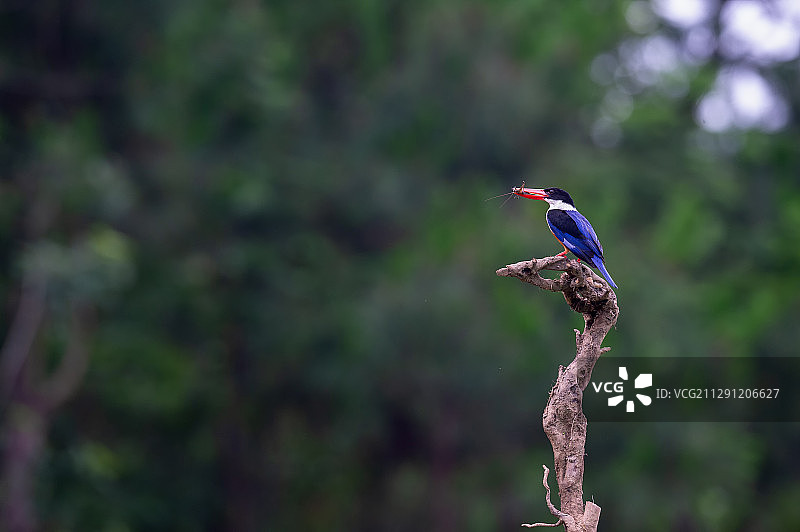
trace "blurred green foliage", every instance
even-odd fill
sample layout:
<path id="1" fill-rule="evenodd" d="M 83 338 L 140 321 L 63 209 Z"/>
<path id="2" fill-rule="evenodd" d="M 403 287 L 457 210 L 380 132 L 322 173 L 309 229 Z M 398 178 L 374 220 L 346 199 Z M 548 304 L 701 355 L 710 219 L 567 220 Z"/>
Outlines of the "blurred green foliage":
<path id="1" fill-rule="evenodd" d="M 588 135 L 605 90 L 590 79 L 591 61 L 629 37 L 623 0 L 580 2 L 505 1 L 369 2 L 202 1 L 90 3 L 8 1 L 0 10 L 0 225 L 5 324 L 14 313 L 22 271 L 39 271 L 63 297 L 81 297 L 98 308 L 89 372 L 75 398 L 55 414 L 37 479 L 37 507 L 43 530 L 299 530 L 511 530 L 523 522 L 550 520 L 542 500 L 541 464 L 553 460 L 539 418 L 558 364 L 570 359 L 579 318 L 559 298 L 493 275 L 504 264 L 559 251 L 544 225 L 541 204 L 483 200 L 521 183 L 569 189 L 604 241 L 609 269 L 619 283 L 620 321 L 606 343 L 625 356 L 795 356 L 800 336 L 800 197 L 797 107 L 786 129 L 770 135 L 754 131 L 715 135 L 696 130 L 691 109 L 719 62 L 698 69 L 683 97 L 648 91 L 638 94 L 618 145 L 600 149 Z M 604 530 L 791 530 L 800 528 L 796 425 L 591 424 L 584 492 L 602 506 Z M 796 70 L 786 87 L 797 93 Z"/>

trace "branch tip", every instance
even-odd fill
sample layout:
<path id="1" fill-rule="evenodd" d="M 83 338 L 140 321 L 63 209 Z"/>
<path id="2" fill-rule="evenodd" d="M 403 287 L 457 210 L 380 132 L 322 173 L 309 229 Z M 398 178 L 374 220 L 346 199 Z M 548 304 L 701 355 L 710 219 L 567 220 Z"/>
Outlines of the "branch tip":
<path id="1" fill-rule="evenodd" d="M 597 530 L 599 520 L 601 511 L 601 508 L 592 501 L 587 501 L 585 506 L 584 517 L 584 522 L 587 532 L 596 532 Z"/>
<path id="2" fill-rule="evenodd" d="M 557 522 L 553 523 L 541 523 L 523 524 L 520 526 L 529 528 L 542 527 L 555 527 L 560 526 L 564 523 L 563 522 L 560 518 Z"/>

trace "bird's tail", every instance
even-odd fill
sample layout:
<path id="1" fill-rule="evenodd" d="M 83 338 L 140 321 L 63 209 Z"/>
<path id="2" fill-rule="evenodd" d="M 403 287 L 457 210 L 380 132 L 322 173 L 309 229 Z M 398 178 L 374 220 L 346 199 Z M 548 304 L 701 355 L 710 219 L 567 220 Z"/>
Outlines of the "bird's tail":
<path id="1" fill-rule="evenodd" d="M 598 257 L 594 257 L 592 262 L 600 271 L 604 277 L 609 283 L 613 288 L 618 288 L 617 286 L 608 272 L 602 260 Z"/>

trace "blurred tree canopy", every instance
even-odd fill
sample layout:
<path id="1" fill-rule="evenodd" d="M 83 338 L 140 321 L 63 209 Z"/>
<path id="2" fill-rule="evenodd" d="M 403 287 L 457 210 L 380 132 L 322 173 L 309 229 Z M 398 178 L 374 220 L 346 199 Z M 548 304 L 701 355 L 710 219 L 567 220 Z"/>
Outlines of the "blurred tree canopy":
<path id="1" fill-rule="evenodd" d="M 751 357 L 797 356 L 800 284 L 799 79 L 797 56 L 761 62 L 713 48 L 691 60 L 680 58 L 693 27 L 677 24 L 661 2 L 610 0 L 555 4 L 538 0 L 262 2 L 256 0 L 147 2 L 7 1 L 0 8 L 0 280 L 3 320 L 11 328 L 28 277 L 46 283 L 48 313 L 21 380 L 55 369 L 69 341 L 69 308 L 77 302 L 93 309 L 87 372 L 71 401 L 42 415 L 47 440 L 35 460 L 33 499 L 38 530 L 140 530 L 506 530 L 549 517 L 541 500 L 541 465 L 552 459 L 538 419 L 557 366 L 572 350 L 577 320 L 560 301 L 493 275 L 498 266 L 559 250 L 544 227 L 541 205 L 483 200 L 521 183 L 567 188 L 602 237 L 609 269 L 619 283 L 620 321 L 608 339 L 614 355 Z M 799 433 L 795 424 L 594 424 L 589 420 L 586 490 L 603 508 L 602 527 L 609 530 L 790 530 L 800 528 Z M 764 76 L 784 99 L 780 121 L 714 121 L 720 74 L 744 66 Z M 31 415 L 13 396 L 1 413 L 6 459 L 14 421 Z M 705 2 L 712 44 L 727 5 Z M 16 487 L 6 474 L 1 487 L 7 494 Z"/>

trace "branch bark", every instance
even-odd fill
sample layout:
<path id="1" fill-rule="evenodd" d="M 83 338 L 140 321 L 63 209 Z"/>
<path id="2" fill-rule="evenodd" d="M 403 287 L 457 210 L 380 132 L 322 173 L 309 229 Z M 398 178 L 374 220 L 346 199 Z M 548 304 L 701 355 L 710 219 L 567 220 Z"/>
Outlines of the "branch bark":
<path id="1" fill-rule="evenodd" d="M 584 503 L 583 492 L 584 462 L 587 422 L 582 410 L 583 390 L 588 386 L 594 366 L 601 354 L 610 349 L 600 347 L 608 331 L 615 325 L 619 312 L 616 295 L 607 283 L 584 264 L 559 255 L 515 263 L 497 270 L 497 276 L 514 277 L 548 291 L 561 292 L 570 308 L 583 315 L 585 326 L 582 332 L 576 329 L 576 356 L 567 367 L 559 366 L 557 381 L 551 390 L 543 415 L 544 430 L 553 447 L 555 472 L 562 507 L 558 511 L 550 502 L 546 466 L 543 482 L 547 491 L 546 501 L 551 512 L 564 525 L 567 532 L 596 532 L 601 508 L 591 501 Z M 557 279 L 550 279 L 538 275 L 543 269 L 563 272 Z M 526 526 L 556 526 L 541 523 Z"/>

